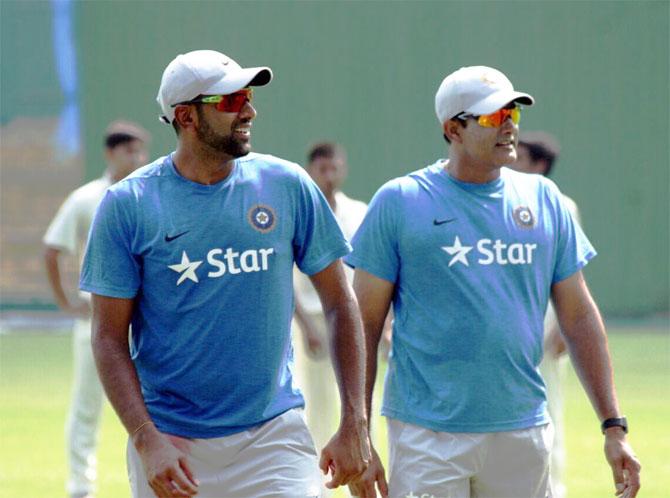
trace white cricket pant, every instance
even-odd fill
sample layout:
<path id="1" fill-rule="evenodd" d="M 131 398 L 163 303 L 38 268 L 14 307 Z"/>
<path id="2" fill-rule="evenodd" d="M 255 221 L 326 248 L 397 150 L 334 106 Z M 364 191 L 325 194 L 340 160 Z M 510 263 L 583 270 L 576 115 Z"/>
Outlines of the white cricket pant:
<path id="1" fill-rule="evenodd" d="M 565 374 L 566 367 L 569 362 L 567 355 L 556 358 L 545 354 L 539 368 L 545 383 L 549 414 L 552 420 L 554 428 L 554 439 L 551 454 L 550 477 L 555 498 L 566 498 L 567 490 L 564 479 L 566 460 L 566 455 L 564 431 L 563 410 L 562 380 Z"/>
<path id="2" fill-rule="evenodd" d="M 94 482 L 96 478 L 96 451 L 98 431 L 104 396 L 103 391 L 96 368 L 91 345 L 91 322 L 87 319 L 75 319 L 73 333 L 73 388 L 70 409 L 66 424 L 66 443 L 69 466 L 69 475 L 67 485 L 67 491 L 70 495 L 85 494 L 94 492 Z"/>
<path id="3" fill-rule="evenodd" d="M 195 477 L 199 482 L 197 498 L 311 498 L 319 496 L 320 480 L 317 457 L 313 442 L 306 426 L 301 409 L 292 409 L 258 427 L 228 436 L 209 439 L 193 439 L 188 460 Z M 147 481 L 139 455 L 129 439 L 127 447 L 128 474 L 133 498 L 156 498 Z"/>
<path id="4" fill-rule="evenodd" d="M 553 431 L 551 424 L 522 430 L 488 433 L 457 433 L 437 432 L 393 419 L 388 419 L 389 445 L 389 498 L 552 498 L 549 476 L 549 456 Z"/>

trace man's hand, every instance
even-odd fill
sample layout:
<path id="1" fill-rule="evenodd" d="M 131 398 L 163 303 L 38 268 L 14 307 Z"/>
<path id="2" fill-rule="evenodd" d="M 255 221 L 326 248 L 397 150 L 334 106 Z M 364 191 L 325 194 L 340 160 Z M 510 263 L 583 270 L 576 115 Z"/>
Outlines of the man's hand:
<path id="1" fill-rule="evenodd" d="M 611 427 L 605 431 L 606 436 L 604 449 L 607 460 L 612 469 L 616 489 L 615 495 L 624 498 L 634 498 L 637 494 L 640 488 L 640 474 L 641 466 L 632 449 L 626 440 L 625 434 L 621 428 L 617 427 Z"/>
<path id="2" fill-rule="evenodd" d="M 349 484 L 349 489 L 352 496 L 360 498 L 376 498 L 377 494 L 375 488 L 375 484 L 383 498 L 388 498 L 388 486 L 385 475 L 385 471 L 378 454 L 374 448 L 371 448 L 372 456 L 371 463 L 363 474 L 358 480 L 354 481 Z"/>
<path id="3" fill-rule="evenodd" d="M 369 465 L 371 459 L 370 452 L 370 443 L 367 430 L 367 422 L 364 417 L 356 420 L 343 420 L 337 432 L 322 451 L 319 466 L 325 475 L 330 471 L 332 476 L 330 481 L 325 484 L 327 488 L 332 489 L 360 478 Z"/>
<path id="4" fill-rule="evenodd" d="M 140 456 L 148 482 L 158 498 L 189 498 L 195 496 L 198 491 L 198 483 L 189 466 L 187 459 L 189 453 L 191 442 L 187 439 L 176 436 L 159 433 L 152 424 L 133 437 L 133 442 Z"/>

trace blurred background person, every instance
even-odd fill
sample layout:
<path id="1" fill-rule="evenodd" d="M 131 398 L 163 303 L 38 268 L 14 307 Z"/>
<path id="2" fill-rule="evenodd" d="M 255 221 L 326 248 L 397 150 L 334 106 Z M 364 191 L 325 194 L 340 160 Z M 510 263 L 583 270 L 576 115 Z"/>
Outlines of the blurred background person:
<path id="1" fill-rule="evenodd" d="M 547 390 L 548 409 L 555 426 L 555 433 L 551 456 L 550 478 L 556 498 L 566 498 L 567 492 L 564 480 L 566 455 L 564 431 L 562 381 L 569 358 L 567 354 L 566 345 L 561 336 L 559 325 L 553 306 L 550 300 L 544 322 L 544 355 L 540 368 Z M 519 171 L 532 174 L 538 174 L 549 177 L 559 156 L 560 148 L 557 139 L 548 133 L 539 131 L 521 132 L 517 149 L 518 160 L 512 167 Z M 577 205 L 573 199 L 563 193 L 563 201 L 575 220 L 581 225 L 581 219 Z"/>
<path id="2" fill-rule="evenodd" d="M 76 189 L 66 199 L 51 222 L 44 237 L 46 270 L 49 283 L 58 307 L 74 318 L 73 337 L 73 389 L 68 418 L 66 424 L 66 444 L 69 467 L 67 490 L 72 498 L 92 497 L 96 475 L 96 458 L 97 434 L 102 407 L 103 393 L 92 354 L 91 341 L 90 294 L 80 291 L 78 298 L 68 298 L 61 273 L 63 254 L 76 257 L 80 266 L 91 222 L 98 205 L 108 187 L 125 177 L 146 162 L 149 133 L 137 124 L 125 121 L 115 121 L 109 125 L 104 135 L 105 157 L 107 166 L 103 176 Z"/>
<path id="3" fill-rule="evenodd" d="M 296 378 L 306 400 L 306 418 L 317 448 L 321 450 L 326 444 L 337 426 L 339 408 L 337 386 L 332 368 L 330 364 L 326 322 L 320 300 L 308 277 L 297 269 L 294 273 L 295 314 L 294 315 L 296 327 L 294 336 L 296 357 Z M 348 174 L 347 156 L 343 147 L 333 142 L 321 142 L 312 146 L 308 151 L 306 169 L 327 200 L 346 238 L 350 240 L 365 216 L 367 205 L 363 202 L 349 198 L 340 190 Z M 353 280 L 353 270 L 345 265 L 345 273 L 349 282 Z M 334 492 L 324 487 L 322 492 L 324 497 L 329 496 Z"/>

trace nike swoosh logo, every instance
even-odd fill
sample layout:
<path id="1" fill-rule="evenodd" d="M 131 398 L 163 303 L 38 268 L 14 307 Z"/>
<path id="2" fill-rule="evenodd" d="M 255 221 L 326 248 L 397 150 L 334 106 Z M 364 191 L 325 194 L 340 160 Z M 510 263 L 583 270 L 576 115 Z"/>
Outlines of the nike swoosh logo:
<path id="1" fill-rule="evenodd" d="M 188 231 L 185 231 L 183 232 L 173 236 L 170 236 L 166 234 L 164 239 L 166 243 L 167 242 L 170 242 L 188 233 Z"/>
<path id="2" fill-rule="evenodd" d="M 437 226 L 452 222 L 456 220 L 456 218 L 451 218 L 442 220 L 434 219 L 433 223 L 436 227 Z"/>

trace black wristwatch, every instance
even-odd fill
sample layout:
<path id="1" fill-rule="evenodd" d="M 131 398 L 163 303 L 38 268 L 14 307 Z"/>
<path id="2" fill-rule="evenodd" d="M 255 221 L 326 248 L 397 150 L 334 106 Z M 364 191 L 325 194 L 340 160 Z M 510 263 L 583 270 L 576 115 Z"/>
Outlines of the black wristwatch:
<path id="1" fill-rule="evenodd" d="M 609 418 L 603 421 L 601 425 L 601 430 L 604 435 L 607 428 L 614 427 L 621 427 L 626 435 L 628 432 L 628 424 L 625 416 L 618 418 Z"/>

